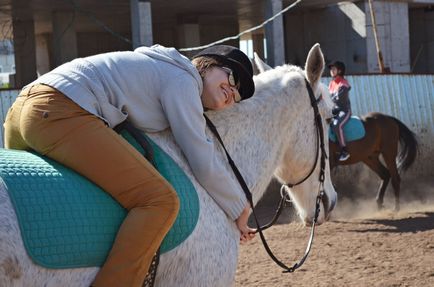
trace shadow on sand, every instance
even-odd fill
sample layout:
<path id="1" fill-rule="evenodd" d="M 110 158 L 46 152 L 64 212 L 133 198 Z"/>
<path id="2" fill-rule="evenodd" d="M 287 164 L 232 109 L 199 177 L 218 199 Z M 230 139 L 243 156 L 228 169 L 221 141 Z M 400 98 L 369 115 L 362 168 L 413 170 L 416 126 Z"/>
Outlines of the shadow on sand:
<path id="1" fill-rule="evenodd" d="M 365 220 L 360 224 L 373 225 L 372 224 L 385 226 L 382 228 L 370 228 L 362 230 L 352 230 L 352 231 L 361 233 L 374 232 L 400 233 L 412 233 L 421 232 L 434 229 L 434 212 L 418 212 L 409 215 L 409 217 L 400 219 L 373 219 Z"/>

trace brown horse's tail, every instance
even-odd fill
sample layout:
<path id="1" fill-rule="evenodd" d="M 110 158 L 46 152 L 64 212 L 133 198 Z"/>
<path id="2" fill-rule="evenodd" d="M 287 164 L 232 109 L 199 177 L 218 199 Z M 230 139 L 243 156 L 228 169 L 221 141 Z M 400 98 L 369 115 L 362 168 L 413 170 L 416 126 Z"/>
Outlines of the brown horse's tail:
<path id="1" fill-rule="evenodd" d="M 401 148 L 397 159 L 398 161 L 398 168 L 403 171 L 407 170 L 414 162 L 416 158 L 418 151 L 418 143 L 415 134 L 403 123 L 397 119 L 393 118 L 397 124 L 399 128 L 399 139 Z"/>

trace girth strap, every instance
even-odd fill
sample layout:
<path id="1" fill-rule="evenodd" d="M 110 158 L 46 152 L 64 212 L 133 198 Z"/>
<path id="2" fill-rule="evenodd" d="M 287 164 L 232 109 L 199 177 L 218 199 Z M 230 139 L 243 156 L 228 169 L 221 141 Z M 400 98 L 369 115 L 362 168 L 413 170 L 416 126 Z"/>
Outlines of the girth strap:
<path id="1" fill-rule="evenodd" d="M 143 155 L 155 168 L 156 166 L 154 159 L 154 155 L 152 147 L 150 143 L 140 130 L 135 127 L 132 123 L 127 120 L 119 124 L 114 129 L 117 133 L 121 133 L 125 129 L 134 139 L 141 147 L 143 150 Z M 153 287 L 155 282 L 156 274 L 160 259 L 160 247 L 159 247 L 152 260 L 147 274 L 144 279 L 142 286 L 145 287 Z"/>
<path id="2" fill-rule="evenodd" d="M 155 167 L 154 155 L 152 147 L 150 143 L 140 130 L 135 127 L 132 123 L 127 120 L 126 120 L 115 127 L 114 126 L 114 131 L 118 133 L 118 134 L 122 132 L 122 130 L 126 130 L 134 139 L 141 147 L 143 150 L 143 156 Z"/>

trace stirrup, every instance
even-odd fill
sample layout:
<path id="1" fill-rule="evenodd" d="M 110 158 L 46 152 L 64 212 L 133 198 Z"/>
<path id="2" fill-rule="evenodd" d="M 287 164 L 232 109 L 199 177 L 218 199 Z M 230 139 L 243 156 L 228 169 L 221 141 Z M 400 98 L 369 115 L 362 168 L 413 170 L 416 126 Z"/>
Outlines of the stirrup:
<path id="1" fill-rule="evenodd" d="M 347 152 L 342 152 L 339 157 L 339 161 L 346 161 L 350 156 L 351 155 Z"/>

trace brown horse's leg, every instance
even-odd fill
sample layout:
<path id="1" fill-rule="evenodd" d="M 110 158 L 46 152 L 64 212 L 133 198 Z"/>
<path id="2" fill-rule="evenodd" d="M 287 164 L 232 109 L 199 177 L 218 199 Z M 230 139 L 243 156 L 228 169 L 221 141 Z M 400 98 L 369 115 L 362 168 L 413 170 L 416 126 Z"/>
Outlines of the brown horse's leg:
<path id="1" fill-rule="evenodd" d="M 400 182 L 401 180 L 398 171 L 396 163 L 396 151 L 394 155 L 392 150 L 391 150 L 387 153 L 383 153 L 383 157 L 386 164 L 391 177 L 391 181 L 395 196 L 395 211 L 399 211 L 400 209 Z"/>
<path id="2" fill-rule="evenodd" d="M 383 208 L 383 200 L 385 192 L 386 189 L 390 179 L 390 174 L 386 167 L 381 163 L 378 157 L 379 156 L 374 156 L 366 158 L 362 161 L 380 177 L 382 181 L 380 186 L 378 190 L 376 198 L 377 206 L 379 210 Z"/>

